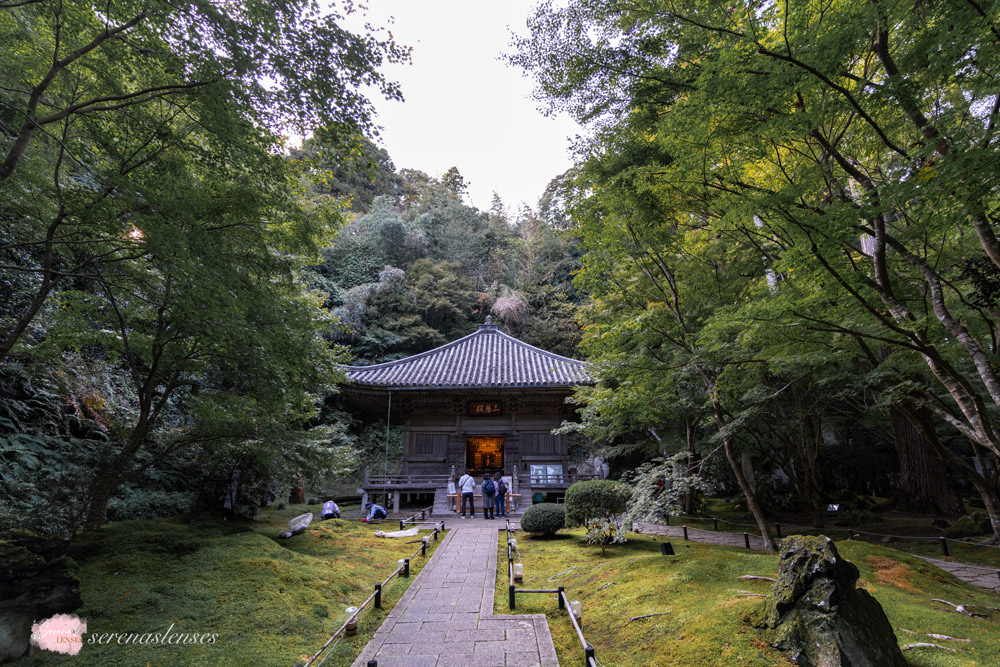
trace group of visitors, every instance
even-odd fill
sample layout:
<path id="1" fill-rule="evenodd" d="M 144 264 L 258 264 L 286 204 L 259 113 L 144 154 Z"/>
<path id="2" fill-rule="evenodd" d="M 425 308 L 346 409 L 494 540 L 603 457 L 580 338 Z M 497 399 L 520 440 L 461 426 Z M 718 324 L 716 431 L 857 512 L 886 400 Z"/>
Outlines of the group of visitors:
<path id="1" fill-rule="evenodd" d="M 366 522 L 370 522 L 374 520 L 387 518 L 388 512 L 384 507 L 371 502 L 367 502 L 364 507 L 368 515 L 361 521 Z M 332 500 L 328 500 L 322 505 L 321 516 L 322 520 L 341 518 L 341 511 L 336 502 Z"/>
<path id="2" fill-rule="evenodd" d="M 497 515 L 495 510 L 499 510 L 499 517 L 506 517 L 506 495 L 508 490 L 500 473 L 498 472 L 491 477 L 488 473 L 484 475 L 480 488 L 480 492 L 483 499 L 483 519 L 494 519 Z M 471 518 L 475 517 L 474 497 L 477 484 L 471 470 L 467 470 L 465 474 L 458 480 L 458 488 L 461 495 L 461 518 L 466 519 L 466 505 L 468 504 Z"/>

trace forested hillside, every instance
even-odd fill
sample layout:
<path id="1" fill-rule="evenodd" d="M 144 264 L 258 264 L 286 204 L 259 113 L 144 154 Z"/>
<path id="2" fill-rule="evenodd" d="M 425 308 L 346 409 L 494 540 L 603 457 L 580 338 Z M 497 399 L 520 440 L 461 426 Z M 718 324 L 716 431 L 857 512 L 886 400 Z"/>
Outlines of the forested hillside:
<path id="1" fill-rule="evenodd" d="M 219 14 L 208 5 L 58 4 L 31 2 L 0 6 L 0 189 L 0 520 L 7 527 L 60 532 L 99 527 L 103 521 L 210 509 L 238 476 L 240 493 L 224 509 L 252 515 L 263 500 L 284 494 L 300 472 L 314 490 L 338 480 L 347 488 L 363 470 L 365 427 L 336 405 L 337 362 L 367 363 L 412 354 L 467 334 L 490 312 L 517 336 L 571 355 L 580 336 L 571 316 L 581 298 L 570 283 L 579 258 L 554 200 L 560 180 L 538 210 L 507 211 L 500 199 L 489 213 L 463 203 L 464 180 L 455 168 L 437 179 L 412 169 L 395 170 L 389 156 L 372 142 L 371 103 L 359 91 L 361 83 L 389 98 L 400 98 L 399 88 L 379 73 L 382 63 L 405 61 L 410 53 L 387 33 L 353 34 L 340 27 L 344 13 L 317 16 L 308 2 L 285 3 L 277 12 L 270 3 L 247 0 L 238 12 Z M 300 148 L 288 149 L 288 134 L 308 136 Z"/>

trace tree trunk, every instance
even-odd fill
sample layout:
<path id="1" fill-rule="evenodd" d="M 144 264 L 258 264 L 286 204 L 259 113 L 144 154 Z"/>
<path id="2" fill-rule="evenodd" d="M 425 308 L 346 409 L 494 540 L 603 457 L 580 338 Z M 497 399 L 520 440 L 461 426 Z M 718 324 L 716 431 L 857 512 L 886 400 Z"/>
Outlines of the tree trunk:
<path id="1" fill-rule="evenodd" d="M 97 530 L 104 524 L 108 502 L 120 482 L 120 472 L 106 469 L 99 472 L 90 486 L 89 505 L 85 527 L 85 531 Z"/>
<path id="2" fill-rule="evenodd" d="M 747 506 L 754 518 L 760 530 L 763 540 L 765 553 L 773 555 L 776 551 L 776 545 L 772 537 L 765 517 L 757 501 L 755 493 L 743 471 L 743 467 L 737 457 L 730 438 L 726 436 L 723 440 L 724 449 L 727 457 L 747 502 Z"/>
<path id="3" fill-rule="evenodd" d="M 689 456 L 684 464 L 685 476 L 690 476 L 696 461 L 696 457 L 694 444 L 696 439 L 695 434 L 696 423 L 692 420 L 686 418 L 685 422 L 686 436 L 686 450 Z M 684 494 L 683 504 L 685 515 L 691 515 L 694 508 L 694 502 L 697 492 L 689 490 Z"/>
<path id="4" fill-rule="evenodd" d="M 765 553 L 774 554 L 777 549 L 765 517 L 757 501 L 755 493 L 743 471 L 742 461 L 738 459 L 733 447 L 732 440 L 729 436 L 723 436 L 723 442 L 724 450 L 731 467 L 747 502 L 747 506 L 754 518 L 760 530 Z M 713 396 L 713 410 L 717 427 L 722 431 L 726 425 L 721 406 Z M 708 382 L 706 378 L 706 386 L 710 389 L 714 389 L 714 385 Z"/>
<path id="5" fill-rule="evenodd" d="M 97 530 L 105 523 L 106 511 L 109 500 L 121 482 L 124 472 L 146 439 L 150 426 L 148 419 L 148 404 L 143 404 L 140 410 L 140 415 L 139 419 L 122 451 L 112 459 L 110 463 L 98 470 L 93 481 L 90 486 L 88 497 L 88 510 L 85 525 L 85 530 Z"/>
<path id="6" fill-rule="evenodd" d="M 990 520 L 995 540 L 1000 541 L 1000 496 L 991 481 L 982 475 L 971 465 L 960 456 L 941 444 L 930 429 L 933 425 L 925 421 L 911 420 L 911 424 L 925 436 L 925 441 L 929 443 L 939 457 L 956 471 L 963 476 L 975 487 L 983 502 Z M 904 413 L 912 416 L 916 414 L 915 408 L 911 405 Z"/>
<path id="7" fill-rule="evenodd" d="M 894 434 L 894 440 L 899 462 L 899 484 L 890 502 L 890 506 L 899 511 L 926 514 L 954 516 L 962 513 L 962 504 L 955 493 L 943 461 L 934 451 L 942 446 L 934 447 L 929 439 L 936 439 L 932 419 L 927 411 L 911 405 L 895 404 L 890 409 Z M 919 420 L 923 425 L 919 430 L 914 425 L 913 420 Z"/>

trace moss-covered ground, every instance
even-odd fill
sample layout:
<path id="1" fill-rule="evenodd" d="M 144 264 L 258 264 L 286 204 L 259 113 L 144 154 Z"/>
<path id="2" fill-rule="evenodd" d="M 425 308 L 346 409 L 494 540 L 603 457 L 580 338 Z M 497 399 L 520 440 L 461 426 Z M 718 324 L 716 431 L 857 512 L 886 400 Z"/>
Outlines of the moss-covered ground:
<path id="1" fill-rule="evenodd" d="M 824 517 L 825 528 L 810 530 L 801 527 L 812 525 L 811 518 L 806 514 L 799 512 L 782 512 L 779 516 L 770 518 L 770 524 L 783 524 L 783 534 L 824 534 L 836 540 L 848 539 L 848 534 L 854 531 L 863 531 L 860 540 L 920 555 L 1000 570 L 1000 547 L 975 544 L 985 538 L 964 538 L 960 541 L 949 540 L 947 544 L 950 556 L 944 556 L 938 537 L 944 532 L 933 525 L 934 516 L 889 512 L 868 512 L 861 514 L 846 512 L 841 515 Z M 704 519 L 672 517 L 669 524 L 676 526 L 683 524 L 703 530 L 714 530 L 715 525 L 710 517 L 719 518 L 719 531 L 756 534 L 760 532 L 742 502 L 713 497 L 708 499 Z M 886 500 L 882 498 L 866 497 L 873 504 Z M 975 507 L 967 507 L 968 512 L 975 511 Z M 918 536 L 932 539 L 913 539 Z"/>
<path id="2" fill-rule="evenodd" d="M 526 589 L 565 586 L 568 598 L 582 602 L 584 633 L 602 664 L 622 667 L 655 664 L 686 665 L 790 665 L 767 643 L 764 633 L 750 626 L 745 619 L 750 611 L 762 604 L 763 597 L 747 597 L 746 593 L 769 593 L 770 582 L 740 580 L 741 575 L 777 576 L 778 557 L 736 548 L 669 539 L 677 555 L 662 557 L 657 537 L 630 533 L 628 544 L 612 546 L 602 558 L 599 547 L 582 544 L 582 530 L 562 531 L 554 538 L 542 539 L 517 533 Z M 957 653 L 927 648 L 912 649 L 904 653 L 911 664 L 920 667 L 988 665 L 1000 665 L 1000 612 L 976 607 L 986 617 L 976 618 L 954 612 L 931 598 L 940 598 L 957 603 L 1000 607 L 1000 596 L 968 585 L 921 560 L 895 550 L 858 541 L 837 541 L 841 555 L 857 565 L 861 573 L 859 584 L 874 595 L 882 605 L 902 646 L 923 642 L 953 647 Z M 501 533 L 498 548 L 499 561 L 496 598 L 496 613 L 546 613 L 561 664 L 582 664 L 583 652 L 565 611 L 558 611 L 554 595 L 536 594 L 517 595 L 517 612 L 508 611 L 505 534 Z M 965 642 L 927 637 L 926 632 L 973 641 Z M 633 621 L 632 616 L 663 614 Z"/>
<path id="3" fill-rule="evenodd" d="M 78 569 L 84 606 L 74 613 L 86 620 L 88 632 L 79 655 L 67 656 L 47 651 L 21 661 L 23 665 L 124 666 L 291 666 L 311 656 L 343 622 L 345 606 L 359 606 L 396 567 L 397 559 L 411 556 L 420 544 L 406 544 L 407 540 L 374 538 L 375 529 L 396 530 L 398 525 L 369 526 L 356 519 L 314 521 L 306 532 L 283 541 L 276 537 L 291 518 L 308 510 L 318 516 L 319 506 L 296 506 L 282 511 L 268 510 L 252 522 L 212 520 L 188 524 L 179 520 L 125 521 L 81 537 L 69 552 Z M 367 610 L 359 617 L 358 636 L 341 641 L 325 666 L 350 665 L 413 578 L 396 580 L 383 594 L 383 610 Z M 194 645 L 90 644 L 87 639 L 106 633 L 164 633 L 173 624 L 172 633 L 216 634 L 215 642 Z M 411 572 L 416 575 L 428 559 L 417 556 L 411 563 Z M 357 508 L 345 508 L 345 515 L 358 516 Z M 441 542 L 431 540 L 428 557 Z"/>

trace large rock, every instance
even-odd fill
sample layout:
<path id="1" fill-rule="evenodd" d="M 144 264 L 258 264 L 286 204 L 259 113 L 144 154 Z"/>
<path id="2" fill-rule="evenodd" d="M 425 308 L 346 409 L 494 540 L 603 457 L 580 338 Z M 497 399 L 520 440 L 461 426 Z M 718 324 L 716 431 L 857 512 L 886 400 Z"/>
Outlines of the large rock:
<path id="1" fill-rule="evenodd" d="M 68 542 L 64 539 L 42 536 L 23 531 L 0 535 L 0 663 L 14 660 L 28 653 L 32 623 L 46 619 L 58 613 L 67 613 L 78 609 L 82 604 L 78 581 L 68 570 L 65 558 Z"/>
<path id="2" fill-rule="evenodd" d="M 907 664 L 898 646 L 898 641 L 888 620 L 878 601 L 866 591 L 856 588 L 859 572 L 856 566 L 840 557 L 832 540 L 826 537 L 794 536 L 783 540 L 778 580 L 755 625 L 771 629 L 771 644 L 785 653 L 790 660 L 805 667 L 903 667 Z"/>

